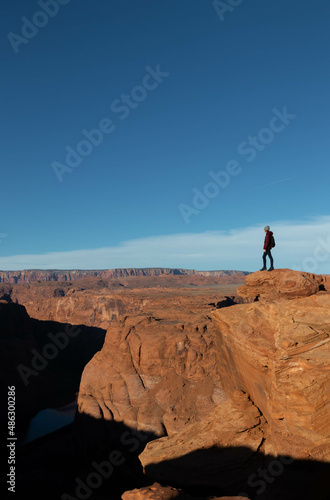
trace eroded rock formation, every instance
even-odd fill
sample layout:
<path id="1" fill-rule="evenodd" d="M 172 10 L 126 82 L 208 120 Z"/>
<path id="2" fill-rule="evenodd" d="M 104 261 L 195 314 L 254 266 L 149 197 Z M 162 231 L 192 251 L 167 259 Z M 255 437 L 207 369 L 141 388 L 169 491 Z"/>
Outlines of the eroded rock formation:
<path id="1" fill-rule="evenodd" d="M 211 497 L 193 497 L 187 494 L 181 490 L 175 489 L 177 488 L 163 486 L 157 482 L 152 485 L 144 488 L 128 491 L 123 494 L 122 500 L 174 500 L 178 499 L 183 500 L 207 500 Z M 250 500 L 246 497 L 222 497 L 216 497 L 212 496 L 212 500 Z"/>
<path id="2" fill-rule="evenodd" d="M 213 316 L 216 327 L 219 362 L 219 369 L 224 388 L 228 397 L 237 390 L 245 391 L 267 419 L 269 430 L 266 442 L 266 451 L 276 454 L 283 453 L 298 458 L 308 458 L 320 460 L 330 460 L 330 373 L 329 369 L 330 349 L 330 294 L 322 290 L 325 284 L 323 277 L 286 270 L 279 270 L 271 273 L 256 273 L 252 278 L 247 276 L 247 285 L 239 288 L 238 293 L 254 295 L 258 289 L 260 300 L 248 305 L 240 305 L 215 312 Z M 271 300 L 276 295 L 277 301 Z"/>
<path id="3" fill-rule="evenodd" d="M 256 453 L 263 450 L 266 423 L 260 412 L 252 403 L 244 393 L 237 391 L 231 399 L 219 405 L 201 421 L 187 427 L 180 432 L 172 436 L 148 443 L 140 458 L 146 473 L 164 484 L 187 486 L 197 486 L 216 490 L 221 488 L 231 494 L 237 494 L 237 485 L 239 481 L 244 484 L 255 467 L 254 457 Z"/>
<path id="4" fill-rule="evenodd" d="M 104 347 L 85 368 L 82 378 L 78 398 L 79 414 L 107 421 L 121 422 L 130 428 L 151 433 L 155 436 L 171 435 L 182 429 L 186 425 L 200 420 L 225 399 L 216 367 L 216 354 L 212 332 L 213 324 L 207 316 L 194 313 L 180 312 L 174 309 L 161 312 L 158 316 L 141 315 L 129 317 L 112 324 L 107 333 Z M 95 442 L 96 436 L 87 435 Z M 105 440 L 106 436 L 99 436 L 99 440 Z"/>
<path id="5" fill-rule="evenodd" d="M 43 281 L 39 283 L 4 284 L 0 285 L 0 299 L 10 301 L 24 305 L 30 317 L 46 321 L 70 322 L 72 324 L 83 324 L 108 329 L 112 321 L 124 316 L 134 315 L 149 308 L 150 314 L 162 308 L 165 303 L 167 308 L 171 308 L 177 301 L 181 302 L 183 308 L 191 307 L 205 310 L 210 309 L 209 304 L 218 302 L 226 294 L 236 293 L 237 284 L 245 282 L 243 273 L 238 273 L 226 276 L 214 276 L 163 274 L 156 276 L 127 276 L 120 278 L 102 279 L 91 277 L 70 282 Z"/>
<path id="6" fill-rule="evenodd" d="M 218 367 L 222 384 L 228 399 L 203 419 L 175 434 L 149 443 L 140 457 L 146 473 L 154 480 L 178 487 L 208 485 L 224 489 L 224 493 L 237 494 L 242 490 L 260 499 L 295 498 L 328 498 L 327 477 L 330 468 L 325 465 L 330 461 L 330 379 L 329 375 L 330 341 L 330 296 L 325 285 L 327 281 L 322 277 L 286 270 L 279 270 L 271 273 L 257 273 L 246 278 L 247 284 L 239 289 L 244 297 L 259 298 L 256 302 L 219 309 L 212 313 L 217 343 Z M 269 472 L 272 466 L 275 470 L 274 476 Z"/>
<path id="7" fill-rule="evenodd" d="M 56 433 L 56 456 L 59 462 L 62 453 L 68 454 L 57 470 L 61 476 L 61 491 L 77 497 L 77 476 L 85 483 L 106 460 L 108 469 L 110 452 L 121 454 L 121 463 L 95 490 L 95 498 L 124 499 L 215 498 L 250 498 L 254 500 L 328 500 L 330 434 L 329 409 L 330 299 L 329 282 L 326 277 L 286 270 L 247 275 L 245 285 L 239 289 L 241 299 L 237 300 L 232 289 L 224 291 L 214 277 L 163 275 L 151 280 L 146 276 L 113 280 L 89 278 L 92 282 L 2 285 L 2 298 L 23 303 L 39 320 L 32 320 L 21 306 L 6 303 L 7 312 L 16 307 L 17 314 L 2 315 L 6 333 L 3 339 L 20 354 L 25 363 L 31 361 L 31 349 L 36 346 L 42 351 L 50 324 L 39 318 L 62 318 L 73 324 L 78 322 L 107 328 L 105 343 L 84 369 L 79 390 L 79 412 L 71 434 Z M 24 461 L 28 471 L 25 480 L 32 492 L 34 485 L 32 457 L 47 456 L 49 448 L 46 437 L 43 446 L 30 447 Z M 54 481 L 51 456 L 44 467 L 43 484 L 46 492 L 49 478 Z M 81 363 L 83 351 L 72 350 L 65 360 Z M 39 382 L 45 384 L 58 379 L 58 371 L 45 380 L 40 376 Z M 45 388 L 33 388 L 30 399 Z M 60 379 L 63 383 L 70 372 L 66 371 Z M 72 467 L 70 478 L 63 470 Z M 65 446 L 61 452 L 61 435 Z"/>
<path id="8" fill-rule="evenodd" d="M 316 275 L 304 272 L 297 272 L 286 269 L 279 269 L 274 272 L 256 272 L 245 277 L 245 285 L 238 287 L 237 292 L 240 297 L 261 300 L 275 301 L 283 299 L 292 299 L 296 298 L 307 297 L 323 290 L 330 290 L 330 284 L 329 277 L 320 275 Z"/>

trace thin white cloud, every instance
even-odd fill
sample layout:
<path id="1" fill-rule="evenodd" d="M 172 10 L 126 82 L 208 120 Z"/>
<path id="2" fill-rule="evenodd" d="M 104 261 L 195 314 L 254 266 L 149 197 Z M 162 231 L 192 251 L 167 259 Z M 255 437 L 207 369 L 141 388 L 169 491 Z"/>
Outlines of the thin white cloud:
<path id="1" fill-rule="evenodd" d="M 0 257 L 0 270 L 42 269 L 107 269 L 125 267 L 157 267 L 192 268 L 201 270 L 222 269 L 233 269 L 254 271 L 261 267 L 261 259 L 264 234 L 262 225 L 224 231 L 210 231 L 201 233 L 175 234 L 135 239 L 123 242 L 117 246 L 89 250 L 85 249 L 61 252 L 54 252 L 38 255 L 21 255 Z M 274 232 L 276 239 L 276 247 L 273 252 L 276 268 L 285 267 L 319 273 L 330 273 L 330 216 L 321 216 L 302 221 L 265 221 Z"/>
<path id="2" fill-rule="evenodd" d="M 296 178 L 296 176 L 291 177 L 287 178 L 286 178 L 276 181 L 259 186 L 249 189 L 248 192 L 260 189 L 271 186 L 277 184 L 281 183 L 286 182 L 288 181 Z"/>

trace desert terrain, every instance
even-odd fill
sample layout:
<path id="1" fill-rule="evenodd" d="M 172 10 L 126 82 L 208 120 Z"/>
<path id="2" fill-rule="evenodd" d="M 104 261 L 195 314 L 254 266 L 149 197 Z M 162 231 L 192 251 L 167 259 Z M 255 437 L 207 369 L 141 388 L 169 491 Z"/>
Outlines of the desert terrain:
<path id="1" fill-rule="evenodd" d="M 16 389 L 17 413 L 17 498 L 80 499 L 111 500 L 245 498 L 262 500 L 295 499 L 329 500 L 330 443 L 329 386 L 330 286 L 329 277 L 282 269 L 271 272 L 248 273 L 232 271 L 204 272 L 156 269 L 152 270 L 112 270 L 99 272 L 43 271 L 1 272 L 0 296 L 1 368 L 2 390 L 14 385 Z M 76 402 L 74 422 L 27 443 L 25 437 L 32 420 L 45 409 L 58 409 Z"/>

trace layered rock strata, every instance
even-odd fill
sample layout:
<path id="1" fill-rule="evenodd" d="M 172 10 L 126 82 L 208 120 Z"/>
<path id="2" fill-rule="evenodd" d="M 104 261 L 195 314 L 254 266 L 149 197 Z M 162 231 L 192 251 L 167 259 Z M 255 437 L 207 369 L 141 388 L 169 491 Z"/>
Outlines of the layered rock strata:
<path id="1" fill-rule="evenodd" d="M 96 270 L 34 270 L 12 271 L 0 271 L 0 283 L 29 283 L 39 281 L 57 281 L 61 282 L 72 281 L 93 277 L 105 279 L 110 279 L 136 276 L 146 276 L 153 277 L 163 275 L 207 276 L 228 277 L 237 275 L 244 276 L 249 273 L 242 271 L 201 271 L 182 269 L 160 268 L 118 268 L 120 269 Z"/>
<path id="2" fill-rule="evenodd" d="M 183 429 L 185 425 L 198 421 L 209 413 L 219 404 L 226 399 L 217 372 L 216 352 L 212 332 L 212 322 L 207 316 L 195 314 L 189 315 L 177 312 L 163 311 L 162 315 L 152 316 L 145 315 L 128 317 L 112 324 L 107 333 L 104 347 L 94 357 L 84 370 L 80 386 L 78 402 L 79 410 L 77 425 L 84 415 L 99 420 L 120 422 L 131 429 L 147 432 L 156 436 L 171 435 Z M 98 436 L 101 441 L 108 438 L 105 436 Z"/>
<path id="3" fill-rule="evenodd" d="M 239 305 L 216 312 L 212 315 L 216 326 L 220 376 L 228 398 L 237 390 L 245 391 L 267 420 L 269 429 L 266 450 L 276 454 L 289 454 L 296 458 L 306 458 L 330 461 L 330 294 L 325 291 L 326 280 L 321 276 L 284 270 L 279 270 L 271 273 L 256 273 L 246 279 L 247 284 L 237 290 L 243 297 L 258 295 L 260 301 L 247 305 Z"/>
<path id="4" fill-rule="evenodd" d="M 118 279 L 108 279 L 88 278 L 72 282 L 45 282 L 13 285 L 7 284 L 0 285 L 0 299 L 17 303 L 24 305 L 29 315 L 40 320 L 47 320 L 77 324 L 83 324 L 107 329 L 113 321 L 121 317 L 147 312 L 153 314 L 155 310 L 161 310 L 165 307 L 169 309 L 175 307 L 179 303 L 182 310 L 210 310 L 212 304 L 216 304 L 225 295 L 236 293 L 237 283 L 241 283 L 245 280 L 242 274 L 226 277 L 189 276 L 177 275 L 161 275 L 159 276 L 146 276 L 126 277 Z"/>
<path id="5" fill-rule="evenodd" d="M 279 269 L 271 273 L 256 273 L 246 278 L 247 284 L 238 290 L 246 298 L 253 299 L 253 303 L 236 305 L 215 311 L 211 314 L 215 325 L 214 333 L 217 345 L 218 372 L 228 400 L 220 405 L 202 420 L 169 437 L 164 437 L 148 444 L 139 457 L 149 478 L 177 487 L 198 486 L 221 488 L 226 495 L 243 493 L 257 499 L 300 498 L 327 499 L 330 455 L 330 295 L 327 291 L 328 283 L 325 277 Z"/>

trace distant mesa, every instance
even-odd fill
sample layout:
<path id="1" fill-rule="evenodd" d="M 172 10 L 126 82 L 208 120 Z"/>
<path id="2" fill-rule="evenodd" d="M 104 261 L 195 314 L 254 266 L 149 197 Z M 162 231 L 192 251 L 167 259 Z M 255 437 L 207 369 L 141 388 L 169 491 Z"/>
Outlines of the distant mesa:
<path id="1" fill-rule="evenodd" d="M 38 269 L 15 271 L 0 271 L 0 283 L 8 283 L 12 284 L 21 283 L 29 283 L 41 281 L 75 281 L 81 279 L 94 277 L 104 279 L 113 279 L 126 277 L 141 276 L 155 277 L 163 275 L 184 276 L 198 276 L 221 277 L 229 277 L 237 275 L 243 277 L 251 273 L 245 271 L 227 270 L 202 271 L 174 268 L 116 268 L 118 269 L 98 270 L 38 270 Z"/>

